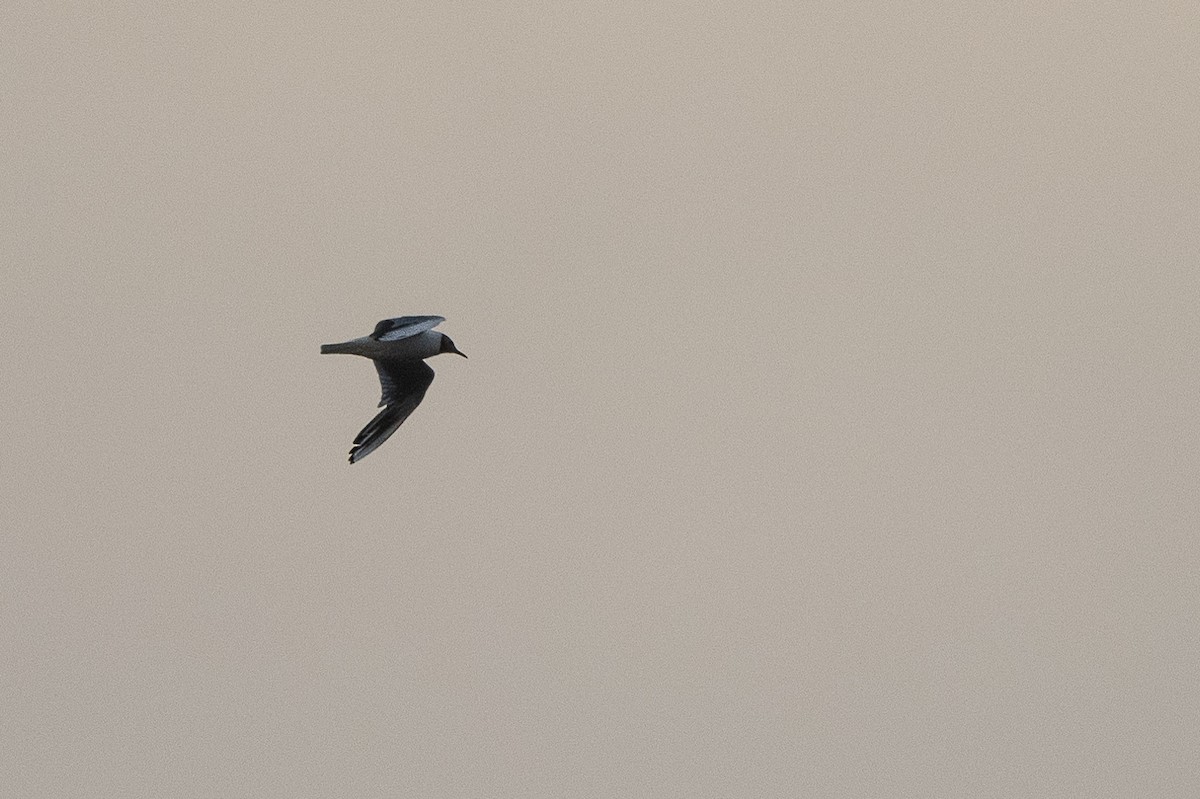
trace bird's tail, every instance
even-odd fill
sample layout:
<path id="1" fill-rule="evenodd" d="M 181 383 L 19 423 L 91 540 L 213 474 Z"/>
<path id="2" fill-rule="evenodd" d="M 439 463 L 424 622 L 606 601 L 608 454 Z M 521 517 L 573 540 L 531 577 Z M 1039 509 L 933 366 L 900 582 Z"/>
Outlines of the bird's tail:
<path id="1" fill-rule="evenodd" d="M 321 345 L 320 350 L 321 354 L 338 354 L 351 353 L 353 342 L 345 342 L 334 344 L 325 344 Z"/>

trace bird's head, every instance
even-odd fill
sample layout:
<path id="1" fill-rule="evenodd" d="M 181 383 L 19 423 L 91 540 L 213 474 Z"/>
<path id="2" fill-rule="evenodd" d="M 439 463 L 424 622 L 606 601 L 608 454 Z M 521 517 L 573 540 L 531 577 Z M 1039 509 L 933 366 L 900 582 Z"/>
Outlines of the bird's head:
<path id="1" fill-rule="evenodd" d="M 454 353 L 466 358 L 468 357 L 456 348 L 455 344 L 449 336 L 442 334 L 441 339 L 439 354 L 446 353 Z"/>

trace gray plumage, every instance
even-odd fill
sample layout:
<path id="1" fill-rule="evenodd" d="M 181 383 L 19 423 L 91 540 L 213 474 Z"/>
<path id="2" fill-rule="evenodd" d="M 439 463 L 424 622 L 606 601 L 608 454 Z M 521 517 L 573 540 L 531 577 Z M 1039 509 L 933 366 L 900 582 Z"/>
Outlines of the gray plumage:
<path id="1" fill-rule="evenodd" d="M 452 353 L 468 357 L 457 349 L 450 337 L 432 330 L 445 319 L 439 316 L 407 316 L 379 321 L 371 335 L 341 343 L 321 345 L 321 354 L 355 354 L 372 359 L 378 372 L 382 391 L 380 406 L 385 408 L 356 436 L 348 461 L 354 463 L 370 454 L 392 435 L 421 402 L 436 373 L 423 360 L 441 353 Z"/>

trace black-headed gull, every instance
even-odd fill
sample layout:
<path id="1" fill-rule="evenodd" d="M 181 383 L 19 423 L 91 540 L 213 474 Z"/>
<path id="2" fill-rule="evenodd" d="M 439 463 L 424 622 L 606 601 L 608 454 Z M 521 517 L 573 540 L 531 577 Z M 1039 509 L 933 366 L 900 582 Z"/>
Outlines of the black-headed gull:
<path id="1" fill-rule="evenodd" d="M 386 406 L 356 437 L 349 455 L 350 464 L 361 460 L 385 442 L 420 404 L 436 373 L 423 360 L 442 353 L 452 353 L 468 357 L 457 349 L 450 337 L 432 330 L 445 319 L 440 316 L 407 316 L 379 321 L 371 335 L 341 343 L 321 345 L 321 354 L 354 354 L 372 359 L 377 369 L 382 388 L 380 407 Z"/>

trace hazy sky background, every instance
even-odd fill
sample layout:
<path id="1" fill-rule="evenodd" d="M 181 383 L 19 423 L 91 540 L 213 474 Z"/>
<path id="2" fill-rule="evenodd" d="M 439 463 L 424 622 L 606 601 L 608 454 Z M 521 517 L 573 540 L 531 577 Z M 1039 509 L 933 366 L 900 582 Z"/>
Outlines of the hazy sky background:
<path id="1" fill-rule="evenodd" d="M 345 3 L 6 3 L 0 13 L 0 310 L 3 534 L 0 538 L 0 786 L 19 797 L 382 797 L 1197 796 L 1200 792 L 1200 426 L 1200 90 L 1200 13 L 1194 3 Z M 442 357 L 425 403 L 383 448 L 352 467 L 345 454 L 379 398 L 367 360 L 318 355 L 319 344 L 366 334 L 380 317 L 435 313 L 470 360 Z"/>

